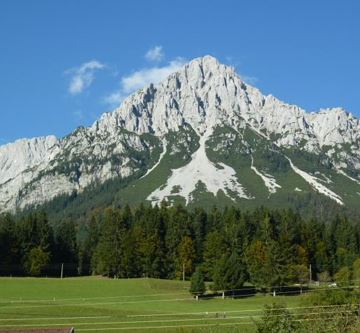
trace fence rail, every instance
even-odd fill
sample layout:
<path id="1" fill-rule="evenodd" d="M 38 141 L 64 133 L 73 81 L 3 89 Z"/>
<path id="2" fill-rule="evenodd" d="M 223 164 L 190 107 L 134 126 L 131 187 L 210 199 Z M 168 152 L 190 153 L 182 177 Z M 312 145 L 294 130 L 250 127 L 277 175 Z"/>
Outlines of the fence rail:
<path id="1" fill-rule="evenodd" d="M 88 275 L 91 273 L 90 269 L 90 265 L 82 265 L 81 267 L 76 263 L 55 263 L 44 266 L 39 276 L 40 277 L 61 277 L 61 272 L 63 272 L 62 277 L 76 276 Z M 23 265 L 5 264 L 0 264 L 0 277 L 18 277 L 29 276 L 32 274 L 29 274 Z"/>

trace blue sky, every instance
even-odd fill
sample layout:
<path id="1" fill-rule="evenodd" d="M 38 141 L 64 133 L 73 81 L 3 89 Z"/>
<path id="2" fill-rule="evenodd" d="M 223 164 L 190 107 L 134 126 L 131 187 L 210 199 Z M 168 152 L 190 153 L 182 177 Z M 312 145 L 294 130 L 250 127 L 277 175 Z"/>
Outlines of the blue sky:
<path id="1" fill-rule="evenodd" d="M 55 1 L 45 0 L 1 0 L 0 8 L 0 145 L 18 138 L 54 134 L 60 137 L 66 135 L 79 125 L 89 125 L 105 111 L 110 111 L 119 100 L 145 82 L 161 77 L 187 60 L 207 54 L 213 55 L 223 62 L 235 66 L 237 71 L 265 93 L 271 93 L 284 101 L 298 105 L 310 111 L 325 107 L 342 106 L 355 115 L 360 116 L 360 1 L 354 0 L 333 1 L 329 0 L 255 0 L 249 1 L 173 0 L 124 0 L 120 1 L 70 0 Z"/>

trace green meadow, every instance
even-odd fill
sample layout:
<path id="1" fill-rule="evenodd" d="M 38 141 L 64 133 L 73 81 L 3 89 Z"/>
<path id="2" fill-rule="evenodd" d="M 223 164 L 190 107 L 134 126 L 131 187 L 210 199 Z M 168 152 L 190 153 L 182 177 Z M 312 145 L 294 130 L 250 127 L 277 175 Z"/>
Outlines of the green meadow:
<path id="1" fill-rule="evenodd" d="M 59 279 L 47 278 L 0 278 L 0 330 L 22 329 L 75 327 L 76 332 L 210 332 L 254 332 L 254 323 L 262 312 L 264 305 L 276 302 L 286 303 L 287 307 L 296 307 L 300 305 L 301 296 L 274 296 L 257 294 L 236 298 L 214 298 L 195 300 L 188 292 L 189 282 L 151 279 L 109 279 L 97 277 Z"/>

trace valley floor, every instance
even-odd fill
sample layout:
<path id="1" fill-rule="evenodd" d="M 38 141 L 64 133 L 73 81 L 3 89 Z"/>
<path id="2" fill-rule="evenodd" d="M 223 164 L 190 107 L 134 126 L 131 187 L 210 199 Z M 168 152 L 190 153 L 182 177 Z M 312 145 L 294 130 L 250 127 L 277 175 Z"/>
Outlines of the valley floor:
<path id="1" fill-rule="evenodd" d="M 258 319 L 262 312 L 264 304 L 276 302 L 286 303 L 288 307 L 298 307 L 302 296 L 267 296 L 259 295 L 233 299 L 229 298 L 225 299 L 217 298 L 195 301 L 188 292 L 189 286 L 188 282 L 150 279 L 108 279 L 97 277 L 79 278 L 54 279 L 50 278 L 0 278 L 0 330 L 21 329 L 75 327 L 76 332 L 219 332 L 254 332 L 254 320 Z"/>

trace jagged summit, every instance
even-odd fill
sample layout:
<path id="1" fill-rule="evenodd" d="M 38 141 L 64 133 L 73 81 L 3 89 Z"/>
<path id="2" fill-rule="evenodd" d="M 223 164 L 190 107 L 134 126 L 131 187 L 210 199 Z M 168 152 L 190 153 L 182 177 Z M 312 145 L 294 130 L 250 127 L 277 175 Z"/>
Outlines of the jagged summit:
<path id="1" fill-rule="evenodd" d="M 257 89 L 242 81 L 233 68 L 222 64 L 211 55 L 195 59 L 157 85 L 151 85 L 129 96 L 113 113 L 105 114 L 94 126 L 100 130 L 110 130 L 120 125 L 132 132 L 141 133 L 151 132 L 161 136 L 171 131 L 177 131 L 184 123 L 188 123 L 199 133 L 204 133 L 206 129 L 220 124 L 237 128 L 242 127 L 246 124 L 267 135 L 276 134 L 279 138 L 276 144 L 283 145 L 295 145 L 304 140 L 308 141 L 309 149 L 314 150 L 325 145 L 333 145 L 337 143 L 351 142 L 360 135 L 356 131 L 359 127 L 359 121 L 338 109 L 321 110 L 317 113 L 308 113 L 298 106 L 288 104 L 279 100 L 272 95 L 265 96 Z M 345 128 L 356 129 L 348 135 L 337 130 Z"/>
<path id="2" fill-rule="evenodd" d="M 231 75 L 236 75 L 235 70 L 233 67 L 225 65 L 219 62 L 219 60 L 213 56 L 209 55 L 206 55 L 202 57 L 195 58 L 183 66 L 179 71 L 172 74 L 168 77 L 176 76 L 177 72 L 184 72 L 189 82 L 193 82 L 193 87 L 198 87 L 199 83 L 206 81 L 210 76 L 222 76 L 227 75 L 224 73 L 228 73 Z"/>
<path id="3" fill-rule="evenodd" d="M 122 104 L 114 113 L 104 115 L 96 127 L 101 128 L 103 123 L 106 128 L 120 125 L 124 126 L 127 130 L 138 133 L 152 132 L 162 135 L 172 130 L 176 131 L 185 122 L 189 124 L 200 133 L 205 132 L 206 128 L 225 121 L 237 122 L 241 111 L 248 112 L 255 108 L 260 107 L 264 98 L 258 90 L 247 85 L 236 75 L 233 68 L 219 63 L 214 57 L 206 56 L 192 61 L 157 85 L 151 85 L 131 95 Z"/>
<path id="4" fill-rule="evenodd" d="M 290 149 L 316 156 L 322 156 L 322 163 L 329 165 L 337 172 L 345 172 L 347 179 L 357 184 L 360 167 L 360 120 L 340 108 L 323 109 L 315 113 L 309 113 L 297 106 L 288 104 L 271 95 L 264 95 L 256 88 L 244 82 L 235 71 L 233 67 L 222 64 L 214 57 L 208 55 L 193 60 L 158 84 L 145 87 L 126 98 L 120 106 L 112 112 L 103 114 L 90 128 L 80 128 L 65 138 L 59 139 L 52 137 L 22 140 L 0 147 L 0 211 L 41 203 L 58 195 L 82 191 L 91 184 L 100 184 L 109 179 L 125 179 L 138 173 L 145 177 L 155 171 L 165 156 L 178 156 L 177 171 L 172 170 L 162 185 L 151 189 L 146 195 L 149 200 L 154 196 L 166 198 L 173 195 L 174 189 L 190 203 L 194 198 L 194 191 L 203 183 L 207 191 L 216 196 L 219 191 L 234 199 L 256 200 L 256 195 L 237 179 L 243 174 L 237 167 L 246 165 L 252 174 L 261 179 L 273 195 L 285 188 L 284 184 L 279 184 L 273 175 L 258 167 L 252 154 L 258 150 L 256 141 L 271 143 L 266 153 L 272 154 L 273 147 L 284 153 L 280 166 L 285 164 L 315 190 L 342 204 L 344 199 L 326 186 L 316 177 L 297 167 L 285 153 Z M 236 141 L 235 159 L 243 159 L 243 164 L 228 164 L 219 157 L 216 165 L 208 155 L 209 144 L 219 135 L 217 129 L 226 134 L 212 147 L 214 155 L 229 151 Z M 248 139 L 246 130 L 250 130 L 259 139 Z M 177 137 L 176 143 L 169 143 L 173 136 Z M 188 186 L 180 185 L 182 181 L 187 179 Z M 332 184 L 332 180 L 326 175 L 328 184 Z M 301 188 L 296 184 L 290 191 Z"/>
<path id="5" fill-rule="evenodd" d="M 225 65 L 219 62 L 215 57 L 208 55 L 194 59 L 184 66 L 179 72 L 183 71 L 189 85 L 196 89 L 201 88 L 213 77 L 219 77 L 226 78 L 233 77 L 237 76 L 235 70 L 232 66 Z M 174 73 L 175 78 L 177 73 Z"/>

